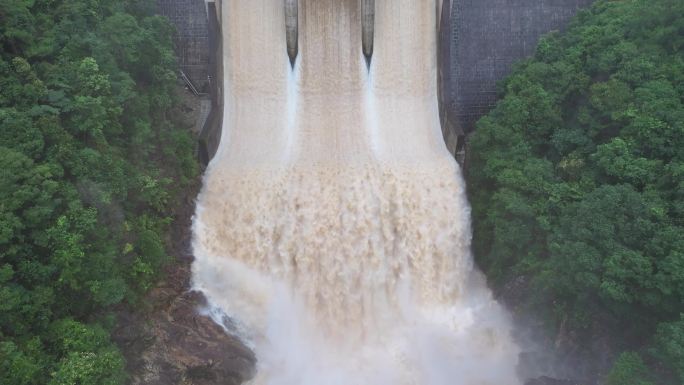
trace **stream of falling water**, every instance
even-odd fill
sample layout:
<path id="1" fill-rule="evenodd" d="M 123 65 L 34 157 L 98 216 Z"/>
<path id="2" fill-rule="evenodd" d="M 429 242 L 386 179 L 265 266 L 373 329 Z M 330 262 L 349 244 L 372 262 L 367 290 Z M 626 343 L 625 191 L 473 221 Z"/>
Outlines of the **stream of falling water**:
<path id="1" fill-rule="evenodd" d="M 511 340 L 509 320 L 501 307 L 494 301 L 479 273 L 474 269 L 470 252 L 470 213 L 459 168 L 442 141 L 438 115 L 436 83 L 436 0 L 376 0 L 375 41 L 370 71 L 361 50 L 360 0 L 299 0 L 299 56 L 292 70 L 286 51 L 283 0 L 223 0 L 221 9 L 224 46 L 225 100 L 224 123 L 220 148 L 207 170 L 194 222 L 193 287 L 204 292 L 212 304 L 231 317 L 258 357 L 257 373 L 251 384 L 263 385 L 519 385 L 515 372 L 519 350 Z"/>

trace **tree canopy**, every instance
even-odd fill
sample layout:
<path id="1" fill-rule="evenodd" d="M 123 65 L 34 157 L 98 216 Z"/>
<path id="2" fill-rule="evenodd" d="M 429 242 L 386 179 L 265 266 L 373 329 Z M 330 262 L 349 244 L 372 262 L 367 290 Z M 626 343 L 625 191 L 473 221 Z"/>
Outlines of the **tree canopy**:
<path id="1" fill-rule="evenodd" d="M 669 372 L 673 383 L 684 383 L 684 352 L 682 315 L 684 311 L 684 2 L 675 0 L 597 1 L 591 8 L 580 13 L 565 33 L 551 33 L 541 40 L 533 57 L 520 63 L 500 87 L 502 98 L 494 110 L 479 121 L 470 143 L 469 192 L 474 214 L 474 244 L 478 262 L 496 284 L 522 275 L 532 278 L 527 292 L 530 307 L 550 310 L 549 319 L 556 325 L 566 322 L 577 330 L 590 331 L 597 323 L 605 330 L 619 330 L 614 339 L 615 349 L 633 349 L 661 371 Z M 615 371 L 633 369 L 641 373 L 641 357 L 627 353 L 618 360 Z M 607 384 L 628 383 L 614 380 L 621 374 L 613 374 Z M 647 383 L 633 378 L 631 383 Z"/>
<path id="2" fill-rule="evenodd" d="M 197 172 L 191 136 L 168 116 L 175 103 L 176 80 L 171 27 L 166 20 L 153 14 L 153 0 L 0 0 L 0 185 L 0 384 L 43 384 L 122 384 L 125 378 L 123 357 L 108 335 L 112 324 L 111 310 L 118 304 L 135 302 L 154 281 L 168 258 L 164 243 L 174 191 L 188 184 Z"/>

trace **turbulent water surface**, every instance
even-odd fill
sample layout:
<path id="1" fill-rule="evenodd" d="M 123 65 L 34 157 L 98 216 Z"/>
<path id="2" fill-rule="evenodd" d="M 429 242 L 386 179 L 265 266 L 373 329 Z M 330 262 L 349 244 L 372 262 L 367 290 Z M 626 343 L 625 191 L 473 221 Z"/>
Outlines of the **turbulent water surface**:
<path id="1" fill-rule="evenodd" d="M 460 385 L 516 385 L 517 347 L 511 342 L 509 321 L 474 269 L 470 252 L 470 214 L 460 170 L 446 149 L 441 137 L 436 96 L 436 0 L 376 0 L 375 41 L 370 70 L 362 54 L 360 0 L 299 0 L 299 55 L 293 69 L 287 57 L 283 0 L 223 0 L 221 9 L 224 40 L 225 104 L 223 135 L 218 153 L 208 167 L 194 223 L 193 287 L 204 292 L 215 306 L 233 319 L 243 337 L 254 347 L 258 360 L 257 374 L 251 383 L 279 385 Z"/>

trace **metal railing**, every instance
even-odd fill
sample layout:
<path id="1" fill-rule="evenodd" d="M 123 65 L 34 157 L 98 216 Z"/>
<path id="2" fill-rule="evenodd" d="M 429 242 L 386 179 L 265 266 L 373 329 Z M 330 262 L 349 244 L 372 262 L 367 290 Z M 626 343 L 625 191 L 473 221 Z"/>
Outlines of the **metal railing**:
<path id="1" fill-rule="evenodd" d="M 208 93 L 199 92 L 195 86 L 183 70 L 180 70 L 180 75 L 183 80 L 191 91 L 197 96 L 206 96 L 207 94 Z"/>

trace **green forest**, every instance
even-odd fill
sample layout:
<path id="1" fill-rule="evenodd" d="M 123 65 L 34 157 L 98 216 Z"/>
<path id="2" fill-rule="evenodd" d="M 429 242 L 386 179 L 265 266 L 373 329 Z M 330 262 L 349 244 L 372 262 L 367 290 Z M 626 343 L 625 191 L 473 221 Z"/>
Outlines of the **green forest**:
<path id="1" fill-rule="evenodd" d="M 494 287 L 501 287 L 517 277 L 527 277 L 524 299 L 526 310 L 543 317 L 552 333 L 562 327 L 571 329 L 584 343 L 598 336 L 608 336 L 616 359 L 613 367 L 604 379 L 606 385 L 684 384 L 684 3 L 680 0 L 599 0 L 588 10 L 581 12 L 565 33 L 551 33 L 541 40 L 533 57 L 518 64 L 510 76 L 500 84 L 500 101 L 494 110 L 478 122 L 469 147 L 468 189 L 473 208 L 475 256 Z"/>
<path id="2" fill-rule="evenodd" d="M 542 318 L 550 336 L 569 329 L 582 346 L 599 336 L 608 340 L 613 366 L 600 378 L 604 385 L 684 385 L 684 0 L 597 0 L 591 8 L 581 11 L 565 31 L 543 36 L 533 57 L 520 62 L 500 85 L 498 106 L 479 121 L 469 140 L 466 176 L 472 209 L 474 256 L 493 287 L 501 290 L 513 281 L 524 277 L 523 312 Z M 0 315 L 0 385 L 117 385 L 127 383 L 126 361 L 110 335 L 116 324 L 116 313 L 126 307 L 139 307 L 171 261 L 168 237 L 179 196 L 196 181 L 199 173 L 193 136 L 181 123 L 172 25 L 156 13 L 154 0 L 0 0 Z"/>
<path id="3" fill-rule="evenodd" d="M 188 129 L 179 127 L 172 115 L 177 102 L 175 63 L 172 42 L 173 30 L 167 20 L 154 14 L 154 0 L 0 0 L 0 229 L 0 384 L 101 385 L 123 384 L 126 378 L 122 354 L 109 338 L 114 322 L 113 312 L 117 307 L 138 303 L 160 275 L 163 266 L 170 261 L 165 245 L 175 194 L 193 181 L 199 170 L 194 157 L 194 143 Z"/>

